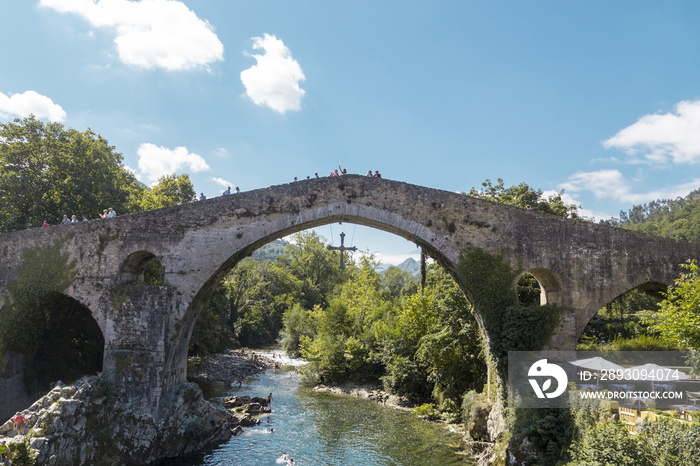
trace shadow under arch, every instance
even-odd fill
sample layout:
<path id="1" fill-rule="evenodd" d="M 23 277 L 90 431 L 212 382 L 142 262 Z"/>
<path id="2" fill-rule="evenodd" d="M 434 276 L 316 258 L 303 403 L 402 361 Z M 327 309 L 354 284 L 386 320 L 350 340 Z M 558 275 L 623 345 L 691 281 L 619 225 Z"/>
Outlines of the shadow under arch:
<path id="1" fill-rule="evenodd" d="M 39 340 L 35 353 L 27 362 L 32 365 L 29 369 L 36 382 L 36 386 L 40 393 L 50 388 L 52 384 L 60 380 L 65 383 L 71 383 L 84 375 L 93 375 L 102 370 L 105 344 L 102 332 L 89 308 L 70 296 L 55 292 L 46 295 L 42 300 L 43 309 L 42 314 L 45 318 L 43 334 Z"/>
<path id="2" fill-rule="evenodd" d="M 638 285 L 622 291 L 618 290 L 608 292 L 608 301 L 599 306 L 585 321 L 581 327 L 577 339 L 577 343 L 585 343 L 593 338 L 600 340 L 611 341 L 618 337 L 627 338 L 632 337 L 627 333 L 631 330 L 623 326 L 626 317 L 628 326 L 638 324 L 640 319 L 633 319 L 633 315 L 641 311 L 655 311 L 657 306 L 664 298 L 664 294 L 669 286 L 657 280 L 646 280 Z M 601 330 L 604 326 L 611 330 L 606 332 Z"/>

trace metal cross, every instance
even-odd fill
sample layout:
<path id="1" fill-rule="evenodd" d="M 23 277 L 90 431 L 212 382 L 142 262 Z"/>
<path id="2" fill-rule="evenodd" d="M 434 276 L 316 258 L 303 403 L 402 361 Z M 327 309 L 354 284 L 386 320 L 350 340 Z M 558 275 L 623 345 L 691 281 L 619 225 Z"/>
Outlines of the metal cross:
<path id="1" fill-rule="evenodd" d="M 346 268 L 344 266 L 343 253 L 346 251 L 357 251 L 357 248 L 353 246 L 354 247 L 345 247 L 344 244 L 344 237 L 346 236 L 344 232 L 341 232 L 340 235 L 341 239 L 341 243 L 340 247 L 334 247 L 329 245 L 327 250 L 335 250 L 340 251 L 340 268 L 342 269 Z"/>

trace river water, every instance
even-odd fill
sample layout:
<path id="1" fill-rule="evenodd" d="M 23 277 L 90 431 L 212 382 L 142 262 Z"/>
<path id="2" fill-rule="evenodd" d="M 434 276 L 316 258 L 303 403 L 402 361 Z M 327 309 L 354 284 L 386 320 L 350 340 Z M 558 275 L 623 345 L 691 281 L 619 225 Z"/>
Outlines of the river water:
<path id="1" fill-rule="evenodd" d="M 272 413 L 262 418 L 262 424 L 244 429 L 243 433 L 208 451 L 196 456 L 165 462 L 164 465 L 245 465 L 256 466 L 281 464 L 275 461 L 285 452 L 299 465 L 471 465 L 476 464 L 459 452 L 463 447 L 459 435 L 448 432 L 445 427 L 425 421 L 412 414 L 353 397 L 316 393 L 300 384 L 299 377 L 293 366 L 285 366 L 277 372 L 271 370 L 245 380 L 241 388 L 228 389 L 219 395 L 235 395 L 264 396 L 273 393 Z M 297 365 L 301 362 L 284 358 L 283 363 Z M 261 355 L 267 352 L 255 351 Z"/>

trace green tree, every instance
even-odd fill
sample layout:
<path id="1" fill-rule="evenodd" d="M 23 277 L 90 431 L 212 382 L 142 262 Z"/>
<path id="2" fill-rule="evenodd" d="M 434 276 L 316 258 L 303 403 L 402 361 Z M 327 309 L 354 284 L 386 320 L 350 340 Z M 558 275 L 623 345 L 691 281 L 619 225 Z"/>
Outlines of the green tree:
<path id="1" fill-rule="evenodd" d="M 119 214 L 137 210 L 136 204 L 144 189 L 130 172 L 123 167 L 121 155 L 100 136 L 89 129 L 83 132 L 65 128 L 59 123 L 44 124 L 32 117 L 0 125 L 0 181 L 0 231 L 9 231 L 37 227 L 44 221 L 53 223 L 63 215 L 83 215 L 93 219 L 106 208 L 113 207 Z"/>
<path id="2" fill-rule="evenodd" d="M 141 198 L 139 204 L 140 210 L 151 210 L 181 204 L 188 203 L 192 198 L 195 193 L 193 186 L 188 174 L 173 174 L 160 177 L 157 184 L 152 187 L 146 189 Z"/>
<path id="3" fill-rule="evenodd" d="M 418 291 L 418 282 L 410 273 L 397 267 L 392 265 L 387 268 L 382 275 L 382 285 L 386 292 L 385 294 L 394 299 L 413 294 Z"/>
<path id="4" fill-rule="evenodd" d="M 540 189 L 535 190 L 524 182 L 506 188 L 502 179 L 498 177 L 496 186 L 488 179 L 482 182 L 482 190 L 478 190 L 471 188 L 466 194 L 470 196 L 493 201 L 500 203 L 523 208 L 529 207 L 535 211 L 561 216 L 566 216 L 570 214 L 576 215 L 580 206 L 573 204 L 566 204 L 562 198 L 564 191 L 562 190 L 555 194 L 547 197 L 543 197 L 543 191 Z"/>
<path id="5" fill-rule="evenodd" d="M 675 285 L 668 290 L 665 300 L 661 302 L 659 311 L 656 316 L 651 328 L 669 340 L 676 343 L 681 347 L 687 347 L 700 350 L 700 276 L 697 263 L 693 260 L 681 265 L 686 272 L 682 273 L 679 278 L 675 280 Z"/>
<path id="6" fill-rule="evenodd" d="M 282 345 L 288 355 L 299 356 L 301 352 L 301 344 L 302 338 L 311 339 L 316 335 L 318 318 L 323 312 L 320 306 L 315 306 L 314 310 L 310 311 L 304 308 L 298 303 L 286 311 L 283 316 Z"/>
<path id="7" fill-rule="evenodd" d="M 196 322 L 190 341 L 189 355 L 206 356 L 211 353 L 222 352 L 233 346 L 239 346 L 232 327 L 227 324 L 230 312 L 230 306 L 228 297 L 226 295 L 224 287 L 220 287 L 215 290 L 210 299 L 204 306 Z"/>
<path id="8" fill-rule="evenodd" d="M 326 307 L 333 297 L 333 293 L 336 287 L 345 281 L 347 274 L 353 267 L 352 260 L 345 256 L 345 263 L 346 269 L 340 269 L 337 253 L 328 250 L 326 245 L 314 231 L 304 231 L 293 236 L 293 243 L 286 246 L 283 261 L 293 275 L 302 281 L 303 299 L 304 308 L 311 309 L 317 304 Z"/>
<path id="9" fill-rule="evenodd" d="M 648 445 L 642 437 L 629 435 L 625 427 L 616 421 L 608 420 L 584 432 L 583 439 L 573 444 L 572 449 L 572 461 L 567 464 L 575 465 L 598 466 L 618 465 L 641 466 L 650 466 L 655 463 L 655 456 Z"/>

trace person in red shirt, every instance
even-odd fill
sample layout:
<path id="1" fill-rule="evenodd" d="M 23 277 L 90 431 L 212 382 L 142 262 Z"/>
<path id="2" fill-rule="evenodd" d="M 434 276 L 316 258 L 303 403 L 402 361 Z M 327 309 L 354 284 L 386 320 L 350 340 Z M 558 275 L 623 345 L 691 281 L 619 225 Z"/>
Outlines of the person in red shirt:
<path id="1" fill-rule="evenodd" d="M 14 423 L 16 432 L 20 435 L 24 435 L 25 431 L 25 427 L 24 425 L 25 421 L 25 417 L 21 414 L 18 412 L 16 415 L 14 419 Z"/>

